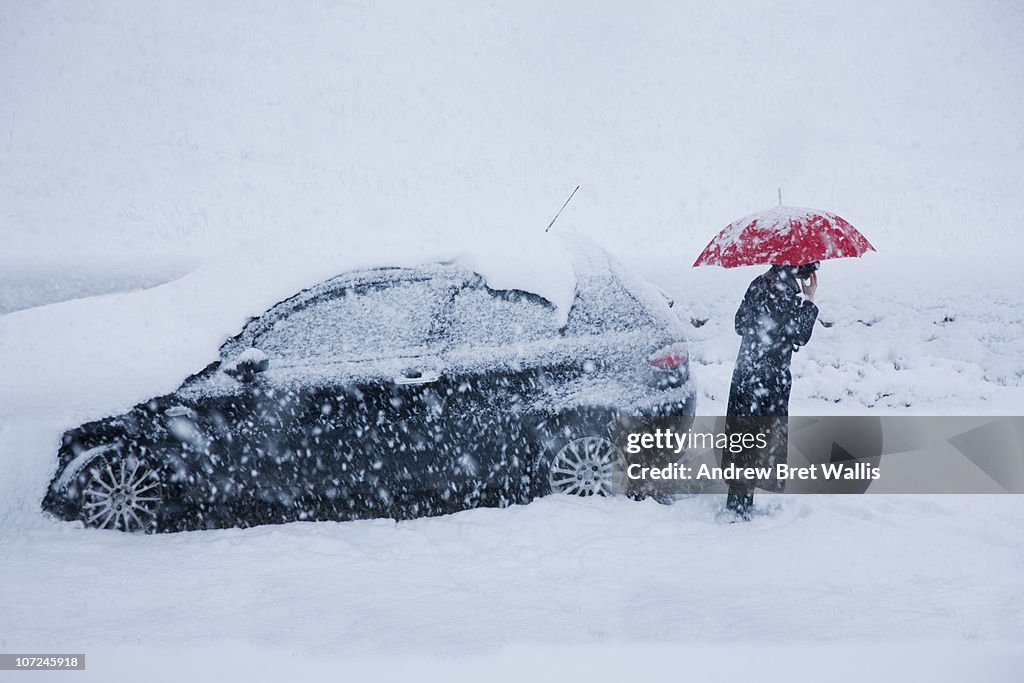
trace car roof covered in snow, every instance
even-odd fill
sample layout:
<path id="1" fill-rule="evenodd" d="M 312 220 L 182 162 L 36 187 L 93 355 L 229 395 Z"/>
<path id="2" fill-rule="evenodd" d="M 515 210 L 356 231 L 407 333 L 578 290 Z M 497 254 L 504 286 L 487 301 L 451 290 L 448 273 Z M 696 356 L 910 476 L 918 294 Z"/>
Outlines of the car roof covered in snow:
<path id="1" fill-rule="evenodd" d="M 60 394 L 69 421 L 77 421 L 125 409 L 152 396 L 173 391 L 185 377 L 200 370 L 217 358 L 222 343 L 239 333 L 247 321 L 297 293 L 345 272 L 388 267 L 414 267 L 430 263 L 455 263 L 483 277 L 489 287 L 500 290 L 513 289 L 533 293 L 552 303 L 562 318 L 567 318 L 579 282 L 584 282 L 613 264 L 602 250 L 585 236 L 540 233 L 503 239 L 463 240 L 457 244 L 417 243 L 406 235 L 366 237 L 357 244 L 341 240 L 328 243 L 305 240 L 252 242 L 211 261 L 175 281 L 144 290 L 73 300 L 0 316 L 0 362 L 7 387 L 0 399 L 0 416 L 33 409 L 33 396 L 52 403 L 54 394 Z M 38 392 L 38 386 L 62 387 L 60 392 Z"/>

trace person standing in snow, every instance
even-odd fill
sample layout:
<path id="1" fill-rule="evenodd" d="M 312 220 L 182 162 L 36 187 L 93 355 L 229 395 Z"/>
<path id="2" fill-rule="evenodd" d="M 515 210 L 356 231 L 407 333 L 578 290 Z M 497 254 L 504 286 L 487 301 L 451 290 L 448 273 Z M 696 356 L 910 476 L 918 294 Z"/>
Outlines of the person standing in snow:
<path id="1" fill-rule="evenodd" d="M 723 451 L 723 467 L 734 463 L 737 467 L 764 466 L 774 468 L 776 463 L 786 463 L 788 442 L 786 423 L 792 379 L 790 369 L 792 353 L 809 341 L 819 311 L 813 301 L 817 286 L 818 262 L 799 265 L 774 265 L 750 284 L 735 317 L 735 330 L 742 338 L 733 375 L 727 411 L 726 431 L 731 433 L 770 429 L 767 448 L 734 454 L 727 449 Z M 748 520 L 753 502 L 753 482 L 731 482 L 725 507 L 741 519 Z M 784 483 L 774 480 L 758 484 L 770 490 L 782 491 Z M 760 417 L 782 418 L 768 421 L 744 419 Z"/>

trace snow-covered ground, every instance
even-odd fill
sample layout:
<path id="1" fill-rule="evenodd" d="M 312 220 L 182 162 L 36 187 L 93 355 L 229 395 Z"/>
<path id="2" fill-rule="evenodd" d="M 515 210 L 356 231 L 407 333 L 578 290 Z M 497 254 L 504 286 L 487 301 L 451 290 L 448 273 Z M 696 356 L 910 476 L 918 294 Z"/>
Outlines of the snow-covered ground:
<path id="1" fill-rule="evenodd" d="M 3 273 L 0 283 L 0 315 L 19 310 L 66 300 L 152 287 L 179 277 L 193 268 L 194 264 L 187 262 L 176 262 L 161 258 L 130 262 L 120 258 L 107 262 L 92 260 L 85 261 L 72 257 L 61 256 L 39 260 L 17 259 L 9 256 L 0 258 L 0 269 Z"/>
<path id="2" fill-rule="evenodd" d="M 932 680 L 1016 681 L 1024 655 L 1024 575 L 1021 552 L 1024 512 L 1017 497 L 802 496 L 745 526 L 716 523 L 717 500 L 696 498 L 668 506 L 611 499 L 548 498 L 523 507 L 478 510 L 438 519 L 304 524 L 147 537 L 83 531 L 70 525 L 24 530 L 3 540 L 0 627 L 4 651 L 84 651 L 97 679 L 115 680 L 141 667 L 152 680 L 213 679 L 236 670 L 266 680 L 269 670 L 301 680 L 303 671 L 364 680 L 611 680 L 661 679 L 732 680 L 740 671 L 759 680 Z"/>
<path id="3" fill-rule="evenodd" d="M 348 678 L 355 680 L 736 680 L 1018 680 L 1024 663 L 1024 504 L 1020 496 L 772 497 L 750 525 L 722 525 L 712 496 L 669 505 L 550 497 L 527 506 L 405 522 L 319 523 L 146 537 L 91 531 L 44 517 L 39 508 L 62 430 L 174 388 L 251 314 L 346 264 L 456 252 L 467 242 L 529 244 L 575 185 L 583 186 L 552 230 L 587 233 L 671 294 L 692 326 L 689 343 L 702 414 L 722 412 L 738 343 L 731 317 L 756 269 L 689 268 L 702 246 L 732 219 L 773 205 L 780 185 L 787 203 L 832 209 L 864 231 L 879 252 L 823 265 L 818 300 L 824 322 L 794 359 L 793 412 L 803 414 L 1021 415 L 1024 410 L 1024 302 L 1020 280 L 1024 162 L 1024 13 L 1017 3 L 618 2 L 370 3 L 55 1 L 3 3 L 0 21 L 0 313 L 0 360 L 0 652 L 86 652 L 88 670 L 51 678 L 183 680 Z M 550 252 L 538 248 L 532 274 L 539 287 L 558 283 Z"/>
<path id="4" fill-rule="evenodd" d="M 798 414 L 1024 415 L 1024 298 L 1019 267 L 1000 256 L 982 257 L 961 251 L 956 260 L 926 254 L 909 260 L 905 254 L 869 254 L 864 257 L 823 263 L 816 299 L 821 322 L 815 328 L 810 343 L 794 355 L 791 411 Z M 723 413 L 739 340 L 733 329 L 733 316 L 747 285 L 761 268 L 676 270 L 662 261 L 652 261 L 645 269 L 653 280 L 675 295 L 682 316 L 708 322 L 689 333 L 702 391 L 702 411 Z"/>

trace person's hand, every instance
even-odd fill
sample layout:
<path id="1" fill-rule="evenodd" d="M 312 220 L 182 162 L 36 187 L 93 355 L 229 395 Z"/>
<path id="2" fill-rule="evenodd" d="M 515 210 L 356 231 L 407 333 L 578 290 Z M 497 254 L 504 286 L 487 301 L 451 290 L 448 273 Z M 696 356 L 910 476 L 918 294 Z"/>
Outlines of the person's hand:
<path id="1" fill-rule="evenodd" d="M 817 273 L 812 273 L 809 279 L 801 282 L 801 286 L 802 292 L 806 300 L 813 302 L 818 283 L 817 277 Z"/>

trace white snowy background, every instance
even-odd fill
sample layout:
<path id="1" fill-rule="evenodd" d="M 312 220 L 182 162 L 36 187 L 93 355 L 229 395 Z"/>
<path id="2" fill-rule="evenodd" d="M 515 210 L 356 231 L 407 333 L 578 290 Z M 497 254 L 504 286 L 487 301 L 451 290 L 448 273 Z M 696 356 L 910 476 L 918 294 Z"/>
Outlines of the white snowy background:
<path id="1" fill-rule="evenodd" d="M 85 651 L 95 680 L 119 680 L 142 668 L 151 680 L 214 679 L 239 670 L 253 679 L 347 675 L 354 680 L 625 680 L 641 678 L 862 680 L 913 676 L 937 680 L 1018 680 L 1024 657 L 1024 504 L 1018 496 L 795 497 L 766 501 L 754 523 L 728 526 L 714 520 L 720 501 L 696 498 L 675 505 L 549 498 L 524 507 L 396 523 L 305 524 L 139 538 L 84 530 L 45 518 L 38 508 L 63 430 L 171 389 L 214 356 L 217 345 L 249 315 L 347 265 L 461 251 L 466 244 L 537 254 L 543 228 L 574 186 L 583 186 L 552 230 L 587 234 L 672 295 L 681 316 L 708 321 L 688 339 L 703 414 L 723 411 L 738 341 L 731 315 L 757 269 L 689 268 L 701 248 L 732 219 L 773 205 L 780 186 L 787 204 L 833 210 L 864 231 L 879 253 L 823 265 L 818 300 L 825 326 L 794 359 L 793 413 L 1020 415 L 1024 407 L 1024 298 L 1021 287 L 1024 143 L 1024 8 L 1017 2 L 194 2 L 7 1 L 0 4 L 0 651 Z M 525 276 L 544 283 L 558 264 L 548 257 Z"/>

